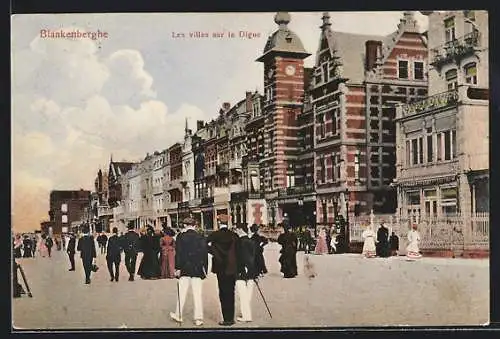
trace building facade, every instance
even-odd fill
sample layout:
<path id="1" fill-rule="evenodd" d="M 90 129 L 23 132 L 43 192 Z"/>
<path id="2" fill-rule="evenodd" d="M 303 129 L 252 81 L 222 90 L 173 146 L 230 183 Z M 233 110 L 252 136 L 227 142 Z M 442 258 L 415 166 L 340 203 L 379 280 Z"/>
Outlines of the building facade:
<path id="1" fill-rule="evenodd" d="M 488 17 L 486 11 L 450 11 L 446 12 L 426 12 L 429 18 L 428 44 L 429 50 L 429 96 L 423 100 L 398 107 L 397 114 L 397 137 L 398 145 L 397 178 L 399 214 L 412 222 L 418 223 L 423 219 L 430 220 L 459 213 L 465 218 L 473 217 L 477 212 L 489 212 L 489 110 L 488 89 L 489 85 L 488 70 Z"/>
<path id="2" fill-rule="evenodd" d="M 85 209 L 88 209 L 90 204 L 91 192 L 87 190 L 79 189 L 81 190 L 54 190 L 50 192 L 50 211 L 49 209 L 50 225 L 52 228 L 53 234 L 59 234 L 70 231 L 70 226 L 72 222 L 84 220 Z"/>

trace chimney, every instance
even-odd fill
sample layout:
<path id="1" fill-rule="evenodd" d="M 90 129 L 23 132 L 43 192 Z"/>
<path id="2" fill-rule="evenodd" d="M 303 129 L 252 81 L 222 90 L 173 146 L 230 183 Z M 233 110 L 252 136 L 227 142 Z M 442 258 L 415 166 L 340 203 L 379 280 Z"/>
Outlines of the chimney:
<path id="1" fill-rule="evenodd" d="M 227 111 L 229 110 L 231 106 L 229 102 L 224 102 L 223 104 L 223 108 L 226 112 Z"/>
<path id="2" fill-rule="evenodd" d="M 365 53 L 366 57 L 365 62 L 365 70 L 369 71 L 373 69 L 377 60 L 377 52 L 378 48 L 382 46 L 382 42 L 380 41 L 368 40 L 365 44 Z"/>
<path id="3" fill-rule="evenodd" d="M 252 92 L 247 91 L 246 94 L 246 111 L 249 112 L 252 110 Z"/>
<path id="4" fill-rule="evenodd" d="M 204 125 L 204 121 L 202 120 L 197 120 L 197 130 L 199 130 L 203 129 Z"/>

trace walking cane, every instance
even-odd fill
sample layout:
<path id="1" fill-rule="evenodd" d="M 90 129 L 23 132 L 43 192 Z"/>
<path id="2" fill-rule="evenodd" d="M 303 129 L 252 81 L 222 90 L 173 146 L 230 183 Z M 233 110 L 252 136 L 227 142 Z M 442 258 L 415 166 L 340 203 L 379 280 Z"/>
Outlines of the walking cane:
<path id="1" fill-rule="evenodd" d="M 32 297 L 32 294 L 27 281 L 24 271 L 21 265 L 16 263 L 21 273 L 22 278 L 26 287 L 28 294 L 29 297 Z"/>
<path id="2" fill-rule="evenodd" d="M 272 315 L 266 301 L 259 285 L 257 281 L 258 280 L 254 278 L 253 280 L 256 285 L 261 296 L 264 303 L 269 314 L 271 319 L 272 319 Z"/>

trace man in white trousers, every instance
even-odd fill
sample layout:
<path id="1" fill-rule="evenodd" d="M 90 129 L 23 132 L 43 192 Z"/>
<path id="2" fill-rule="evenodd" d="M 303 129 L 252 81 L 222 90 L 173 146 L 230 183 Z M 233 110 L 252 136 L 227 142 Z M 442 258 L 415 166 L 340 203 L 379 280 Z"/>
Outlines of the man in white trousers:
<path id="1" fill-rule="evenodd" d="M 251 304 L 254 285 L 254 281 L 259 275 L 256 264 L 256 260 L 258 253 L 255 242 L 248 236 L 248 229 L 246 225 L 242 224 L 237 226 L 236 232 L 239 238 L 236 244 L 237 271 L 236 284 L 236 290 L 240 301 L 241 315 L 235 319 L 240 322 L 252 322 L 252 317 Z"/>
<path id="2" fill-rule="evenodd" d="M 185 231 L 177 235 L 176 242 L 175 265 L 178 288 L 176 302 L 176 311 L 170 313 L 170 317 L 177 322 L 183 322 L 182 312 L 185 302 L 188 289 L 191 284 L 194 304 L 194 322 L 196 326 L 201 326 L 203 322 L 202 285 L 202 281 L 206 278 L 208 267 L 208 252 L 206 238 L 195 230 L 195 220 L 191 218 L 187 218 L 183 220 Z"/>

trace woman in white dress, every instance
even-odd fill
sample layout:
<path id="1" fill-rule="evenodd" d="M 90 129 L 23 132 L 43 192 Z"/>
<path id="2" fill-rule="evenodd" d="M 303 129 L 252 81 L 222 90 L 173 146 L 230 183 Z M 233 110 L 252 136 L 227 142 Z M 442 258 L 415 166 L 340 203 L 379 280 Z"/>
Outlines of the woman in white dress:
<path id="1" fill-rule="evenodd" d="M 367 225 L 366 229 L 362 232 L 362 237 L 364 240 L 363 248 L 362 253 L 366 258 L 372 258 L 376 256 L 375 235 L 376 235 L 371 225 Z"/>
<path id="2" fill-rule="evenodd" d="M 421 258 L 422 256 L 419 251 L 419 243 L 421 239 L 420 236 L 419 232 L 417 230 L 417 225 L 413 224 L 411 229 L 408 233 L 407 237 L 409 242 L 409 244 L 407 247 L 407 260 L 415 260 Z"/>

